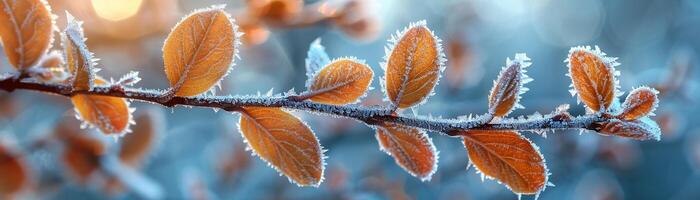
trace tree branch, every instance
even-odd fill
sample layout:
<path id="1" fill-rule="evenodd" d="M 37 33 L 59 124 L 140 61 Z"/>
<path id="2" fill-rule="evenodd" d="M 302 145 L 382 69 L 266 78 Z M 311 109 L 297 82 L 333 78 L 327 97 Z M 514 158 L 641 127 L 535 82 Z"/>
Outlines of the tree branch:
<path id="1" fill-rule="evenodd" d="M 502 130 L 535 131 L 567 129 L 581 129 L 596 130 L 595 123 L 605 122 L 611 119 L 593 115 L 587 115 L 576 117 L 571 117 L 566 113 L 561 113 L 550 116 L 525 119 L 508 118 L 495 123 L 484 123 L 484 119 L 478 118 L 461 120 L 455 119 L 438 119 L 416 116 L 401 116 L 394 113 L 389 109 L 377 106 L 340 105 L 331 105 L 302 100 L 296 96 L 275 96 L 271 97 L 259 96 L 207 96 L 162 98 L 164 90 L 156 90 L 125 87 L 120 85 L 96 86 L 90 91 L 73 91 L 71 86 L 53 83 L 41 83 L 22 75 L 0 76 L 0 89 L 10 92 L 17 90 L 29 90 L 70 97 L 80 94 L 119 97 L 128 99 L 160 104 L 166 107 L 173 107 L 178 105 L 221 109 L 233 112 L 237 111 L 246 106 L 265 107 L 279 107 L 325 114 L 355 119 L 371 125 L 376 125 L 385 122 L 390 122 L 442 133 L 452 136 L 462 135 L 464 130 Z"/>

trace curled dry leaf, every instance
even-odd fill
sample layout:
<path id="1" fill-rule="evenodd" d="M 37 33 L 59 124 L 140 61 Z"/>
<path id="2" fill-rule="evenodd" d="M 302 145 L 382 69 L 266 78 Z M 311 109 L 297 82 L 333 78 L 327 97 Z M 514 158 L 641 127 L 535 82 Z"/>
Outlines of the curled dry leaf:
<path id="1" fill-rule="evenodd" d="M 64 145 L 61 155 L 61 159 L 66 170 L 81 184 L 86 184 L 92 176 L 100 170 L 100 157 L 106 153 L 106 146 L 102 141 L 95 137 L 84 132 L 78 128 L 79 122 L 74 119 L 66 118 L 61 122 L 60 122 L 54 130 L 54 134 Z"/>
<path id="2" fill-rule="evenodd" d="M 146 110 L 134 118 L 136 123 L 132 132 L 124 137 L 121 143 L 118 155 L 121 161 L 126 165 L 134 168 L 139 167 L 144 159 L 154 147 L 159 134 L 164 128 L 164 122 L 162 114 L 154 110 Z"/>
<path id="3" fill-rule="evenodd" d="M 129 125 L 133 123 L 131 118 L 133 109 L 129 107 L 129 103 L 123 98 L 104 96 L 78 94 L 70 98 L 75 107 L 76 117 L 82 120 L 87 124 L 100 130 L 103 134 L 108 135 L 122 136 L 124 133 L 130 132 Z M 107 84 L 104 80 L 97 78 L 95 82 L 98 85 Z"/>
<path id="4" fill-rule="evenodd" d="M 236 56 L 240 37 L 233 19 L 223 10 L 225 6 L 213 6 L 207 9 L 197 10 L 180 21 L 168 36 L 163 47 L 163 54 L 166 74 L 175 95 L 180 96 L 195 96 L 207 91 L 218 85 L 221 79 L 226 76 L 234 64 L 234 57 Z"/>
<path id="5" fill-rule="evenodd" d="M 521 94 L 525 93 L 528 89 L 522 86 L 526 83 L 531 81 L 532 79 L 527 76 L 524 69 L 530 65 L 531 65 L 530 60 L 525 54 L 516 54 L 515 60 L 511 61 L 510 58 L 507 58 L 506 65 L 501 71 L 492 88 L 489 97 L 489 114 L 498 117 L 506 116 L 515 108 L 521 108 L 522 106 L 518 103 L 521 97 Z"/>
<path id="6" fill-rule="evenodd" d="M 623 111 L 617 117 L 628 121 L 633 120 L 646 116 L 651 115 L 656 108 L 658 104 L 658 100 L 657 96 L 658 92 L 654 89 L 647 87 L 640 87 L 630 92 L 622 106 Z"/>
<path id="7" fill-rule="evenodd" d="M 286 176 L 292 181 L 302 186 L 317 186 L 321 183 L 324 169 L 323 152 L 318 140 L 310 128 L 295 116 L 278 108 L 246 107 L 241 110 L 239 126 L 241 132 L 250 148 L 256 154 L 266 161 L 274 168 Z"/>
<path id="8" fill-rule="evenodd" d="M 430 180 L 433 174 L 437 169 L 438 153 L 436 150 L 431 138 L 423 131 L 416 128 L 390 123 L 385 123 L 380 126 L 376 127 L 377 132 L 376 137 L 379 142 L 380 148 L 395 159 L 396 163 L 414 176 L 418 177 L 423 181 Z"/>
<path id="9" fill-rule="evenodd" d="M 350 58 L 343 58 L 332 62 L 315 75 L 313 82 L 309 88 L 308 94 L 311 101 L 328 104 L 341 105 L 352 103 L 356 101 L 365 94 L 371 84 L 373 76 L 373 70 L 362 61 Z"/>
<path id="10" fill-rule="evenodd" d="M 471 130 L 463 133 L 464 143 L 466 149 L 470 160 L 482 174 L 490 178 L 493 178 L 504 184 L 515 193 L 522 194 L 535 194 L 545 189 L 547 184 L 548 174 L 544 159 L 540 153 L 538 147 L 517 132 L 513 131 L 487 131 Z"/>
<path id="11" fill-rule="evenodd" d="M 607 121 L 603 122 L 598 122 L 592 125 L 595 130 L 599 133 L 603 135 L 611 135 L 615 136 L 635 139 L 640 140 L 646 140 L 653 139 L 657 141 L 661 139 L 661 132 L 659 127 L 654 121 L 647 117 L 643 117 L 632 121 L 626 121 L 615 119 L 611 119 Z"/>
<path id="12" fill-rule="evenodd" d="M 73 16 L 66 12 L 67 18 L 67 24 L 65 29 L 62 34 L 61 34 L 65 60 L 69 71 L 72 76 L 70 82 L 73 87 L 73 90 L 77 91 L 86 90 L 91 90 L 95 83 L 95 74 L 98 70 L 94 61 L 98 60 L 93 58 L 93 54 L 88 50 L 85 43 L 86 39 L 83 32 L 82 26 L 82 22 L 75 20 Z"/>
<path id="13" fill-rule="evenodd" d="M 389 40 L 391 44 L 387 51 L 387 60 L 385 66 L 384 88 L 390 100 L 397 108 L 408 108 L 424 101 L 432 92 L 439 79 L 440 73 L 444 68 L 444 55 L 441 48 L 440 41 L 427 27 L 425 21 L 420 21 L 412 24 L 402 32 L 393 37 Z"/>
<path id="14" fill-rule="evenodd" d="M 17 69 L 26 69 L 34 65 L 50 48 L 53 41 L 54 20 L 49 5 L 43 0 L 0 0 L 0 36 L 6 54 L 10 63 Z"/>
<path id="15" fill-rule="evenodd" d="M 0 178 L 0 198 L 5 198 L 12 199 L 12 196 L 22 191 L 25 187 L 29 181 L 29 169 L 19 154 L 12 149 L 7 145 L 0 143 Z"/>
<path id="16" fill-rule="evenodd" d="M 589 109 L 595 112 L 606 112 L 615 99 L 617 94 L 618 83 L 616 77 L 618 74 L 614 67 L 619 65 L 614 57 L 606 57 L 606 54 L 600 50 L 597 46 L 593 50 L 588 46 L 584 47 L 572 47 L 565 62 L 568 62 L 569 74 L 572 80 L 573 89 L 571 91 L 572 95 L 578 94 L 578 100 L 583 102 Z"/>

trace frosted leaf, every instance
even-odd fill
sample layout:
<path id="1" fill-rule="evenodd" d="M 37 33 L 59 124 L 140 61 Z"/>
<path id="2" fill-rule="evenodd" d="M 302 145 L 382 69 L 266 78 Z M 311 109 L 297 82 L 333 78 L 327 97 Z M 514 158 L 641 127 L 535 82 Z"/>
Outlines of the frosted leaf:
<path id="1" fill-rule="evenodd" d="M 588 109 L 593 112 L 608 112 L 608 109 L 615 99 L 622 94 L 619 90 L 619 81 L 617 77 L 620 73 L 614 68 L 619 65 L 616 57 L 608 57 L 604 54 L 597 45 L 593 50 L 590 46 L 578 46 L 570 49 L 568 57 L 565 61 L 569 70 L 567 76 L 571 77 L 572 81 L 572 94 L 577 94 L 577 100 L 584 103 Z"/>
<path id="2" fill-rule="evenodd" d="M 323 176 L 325 165 L 322 147 L 320 145 L 318 139 L 311 129 L 305 123 L 295 116 L 278 108 L 248 107 L 244 107 L 241 111 L 241 115 L 239 123 L 239 129 L 244 137 L 249 149 L 265 161 L 272 167 L 289 178 L 290 182 L 294 182 L 301 186 L 311 186 L 318 187 L 323 180 Z"/>
<path id="3" fill-rule="evenodd" d="M 434 89 L 438 82 L 445 67 L 444 63 L 446 61 L 441 42 L 429 28 L 424 20 L 422 20 L 411 24 L 401 32 L 398 32 L 389 39 L 385 57 L 385 61 L 380 64 L 385 71 L 385 75 L 381 80 L 384 92 L 387 94 L 387 99 L 397 108 L 403 109 L 424 103 L 428 97 L 434 95 Z"/>
<path id="4" fill-rule="evenodd" d="M 102 134 L 120 137 L 127 133 L 131 132 L 130 125 L 134 124 L 132 117 L 133 110 L 135 109 L 130 107 L 130 102 L 125 100 L 124 98 L 105 96 L 79 94 L 71 97 L 71 100 L 74 106 L 74 110 L 76 111 L 76 118 L 82 121 L 81 128 L 89 127 L 99 129 Z M 98 78 L 95 82 L 99 85 L 104 85 L 108 82 Z"/>
<path id="5" fill-rule="evenodd" d="M 325 47 L 321 45 L 321 39 L 317 37 L 310 45 L 305 62 L 306 64 L 306 74 L 307 78 L 306 87 L 310 87 L 313 82 L 315 75 L 322 69 L 331 62 L 329 57 L 325 50 Z"/>
<path id="6" fill-rule="evenodd" d="M 624 103 L 621 105 L 622 111 L 617 117 L 622 119 L 629 120 L 634 120 L 641 117 L 654 115 L 654 111 L 658 105 L 658 91 L 652 88 L 646 87 L 641 87 L 631 91 L 627 97 Z"/>
<path id="7" fill-rule="evenodd" d="M 656 122 L 647 117 L 643 117 L 636 120 L 630 121 L 625 121 L 617 119 L 610 119 L 604 122 L 598 122 L 594 124 L 594 129 L 599 133 L 603 135 L 609 135 L 640 140 L 647 140 L 652 139 L 657 141 L 661 139 L 661 130 Z"/>
<path id="8" fill-rule="evenodd" d="M 352 57 L 335 59 L 315 74 L 306 92 L 302 95 L 314 102 L 337 105 L 342 105 L 356 102 L 367 94 L 367 90 L 371 84 L 374 74 L 370 67 L 361 60 Z"/>
<path id="9" fill-rule="evenodd" d="M 412 175 L 419 178 L 423 181 L 429 181 L 437 169 L 438 155 L 439 154 L 436 150 L 431 138 L 423 131 L 416 128 L 404 126 L 399 124 L 386 123 L 376 127 L 376 137 L 380 145 L 380 149 L 387 153 L 395 159 L 396 163 Z"/>
<path id="10" fill-rule="evenodd" d="M 525 68 L 531 65 L 530 59 L 523 53 L 515 54 L 515 60 L 506 59 L 506 65 L 502 69 L 497 79 L 495 80 L 488 99 L 489 101 L 489 113 L 497 117 L 507 116 L 513 109 L 520 108 L 524 108 L 519 103 L 522 94 L 529 90 L 523 87 L 525 83 L 532 81 L 525 73 L 526 72 Z"/>
<path id="11" fill-rule="evenodd" d="M 15 69 L 21 70 L 25 70 L 35 65 L 44 54 L 50 49 L 54 39 L 53 32 L 57 29 L 55 25 L 55 16 L 51 14 L 51 9 L 48 3 L 44 0 L 10 0 L 2 0 L 0 3 L 0 37 L 2 45 L 8 61 Z"/>
<path id="12" fill-rule="evenodd" d="M 462 133 L 464 146 L 467 151 L 470 160 L 482 176 L 490 179 L 494 179 L 504 185 L 517 194 L 535 194 L 542 191 L 546 188 L 549 174 L 546 166 L 546 162 L 540 152 L 539 148 L 532 142 L 515 131 L 492 131 L 470 130 Z"/>
<path id="13" fill-rule="evenodd" d="M 225 10 L 225 5 L 217 5 L 204 9 L 198 9 L 182 19 L 171 31 L 165 41 L 163 48 L 163 55 L 165 72 L 170 83 L 171 88 L 170 92 L 177 96 L 195 96 L 207 92 L 213 93 L 216 88 L 220 87 L 221 80 L 228 75 L 235 64 L 235 59 L 238 55 L 241 34 L 234 20 Z"/>
<path id="14" fill-rule="evenodd" d="M 96 68 L 97 63 L 95 62 L 99 59 L 94 58 L 93 53 L 89 51 L 85 43 L 86 39 L 83 32 L 82 25 L 83 22 L 76 20 L 71 14 L 66 11 L 67 22 L 65 30 L 61 34 L 64 53 L 64 59 L 72 76 L 69 81 L 73 87 L 73 90 L 92 90 L 95 84 L 95 75 L 100 69 Z"/>

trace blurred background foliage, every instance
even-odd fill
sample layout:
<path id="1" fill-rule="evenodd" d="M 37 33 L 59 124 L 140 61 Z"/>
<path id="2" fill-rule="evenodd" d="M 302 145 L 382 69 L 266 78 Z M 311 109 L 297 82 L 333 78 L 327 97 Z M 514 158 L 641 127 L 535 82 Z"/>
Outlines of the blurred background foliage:
<path id="1" fill-rule="evenodd" d="M 620 57 L 621 90 L 630 90 L 635 85 L 649 85 L 661 91 L 661 102 L 656 118 L 664 131 L 661 142 L 642 142 L 569 131 L 558 131 L 545 138 L 529 133 L 524 134 L 539 146 L 548 162 L 551 182 L 556 184 L 542 193 L 540 199 L 700 199 L 700 127 L 692 121 L 697 120 L 697 64 L 700 29 L 700 2 L 692 0 L 555 1 L 551 0 L 518 1 L 460 0 L 431 1 L 411 0 L 196 0 L 48 0 L 61 28 L 65 23 L 65 10 L 83 20 L 89 47 L 100 60 L 103 76 L 116 78 L 132 70 L 140 71 L 143 80 L 139 85 L 148 88 L 166 88 L 168 82 L 163 72 L 161 47 L 167 34 L 177 21 L 193 10 L 224 3 L 245 34 L 240 56 L 231 74 L 225 79 L 219 94 L 253 94 L 274 88 L 275 92 L 304 88 L 304 60 L 310 43 L 319 36 L 331 57 L 351 56 L 366 60 L 380 78 L 386 40 L 395 32 L 411 22 L 426 19 L 429 26 L 443 41 L 448 59 L 448 67 L 436 90 L 437 94 L 418 109 L 419 114 L 450 117 L 487 111 L 486 95 L 506 57 L 524 51 L 534 62 L 528 73 L 535 80 L 521 102 L 527 108 L 514 111 L 513 116 L 550 112 L 560 104 L 577 104 L 568 91 L 570 82 L 563 61 L 572 45 L 598 45 L 611 56 Z M 400 169 L 391 158 L 380 152 L 372 129 L 348 119 L 337 119 L 300 112 L 294 112 L 307 121 L 319 136 L 328 156 L 324 183 L 318 188 L 299 188 L 246 151 L 236 125 L 238 116 L 199 108 L 162 108 L 144 103 L 133 103 L 138 113 L 153 112 L 163 117 L 155 142 L 139 169 L 140 175 L 162 191 L 161 198 L 170 199 L 512 199 L 517 197 L 494 181 L 482 181 L 473 168 L 466 170 L 468 163 L 465 150 L 459 140 L 434 135 L 434 142 L 440 152 L 438 171 L 430 182 L 422 182 Z M 0 92 L 0 137 L 5 145 L 12 146 L 25 157 L 33 175 L 31 184 L 25 193 L 28 198 L 66 199 L 139 198 L 149 197 L 137 189 L 108 190 L 98 184 L 83 184 L 76 176 L 66 172 L 69 166 L 51 145 L 42 145 L 48 136 L 64 130 L 57 128 L 75 115 L 67 98 L 19 91 L 11 94 Z M 374 88 L 362 103 L 368 105 L 385 105 L 378 81 L 374 81 Z M 4 56 L 0 58 L 0 71 L 9 73 L 12 69 Z M 110 138 L 102 141 L 108 148 L 121 143 Z M 583 106 L 572 106 L 572 114 L 584 114 Z"/>

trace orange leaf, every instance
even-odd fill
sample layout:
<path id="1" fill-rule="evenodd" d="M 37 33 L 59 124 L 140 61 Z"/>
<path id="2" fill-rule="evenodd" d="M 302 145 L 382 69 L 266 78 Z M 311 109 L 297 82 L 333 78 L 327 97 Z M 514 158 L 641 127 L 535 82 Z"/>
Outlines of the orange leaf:
<path id="1" fill-rule="evenodd" d="M 158 111 L 154 110 L 147 110 L 134 118 L 136 123 L 132 132 L 132 133 L 125 135 L 123 139 L 118 154 L 121 161 L 128 166 L 135 168 L 139 166 L 143 160 L 153 148 L 156 142 L 158 135 L 164 128 L 164 122 L 162 114 Z"/>
<path id="2" fill-rule="evenodd" d="M 0 178 L 0 198 L 14 199 L 11 197 L 23 190 L 29 181 L 29 169 L 23 160 L 18 153 L 14 151 L 7 145 L 0 143 Z"/>
<path id="3" fill-rule="evenodd" d="M 395 42 L 394 46 L 387 53 L 387 59 L 385 69 L 385 89 L 390 101 L 399 108 L 407 108 L 423 102 L 430 95 L 438 81 L 440 72 L 444 69 L 444 55 L 441 48 L 439 39 L 433 35 L 432 31 L 427 28 L 425 21 L 420 21 L 410 25 L 407 29 L 390 39 L 390 42 Z"/>
<path id="4" fill-rule="evenodd" d="M 58 124 L 54 131 L 54 133 L 58 139 L 63 142 L 64 146 L 61 158 L 64 165 L 69 173 L 81 184 L 86 184 L 92 175 L 100 171 L 100 157 L 106 153 L 106 147 L 102 141 L 82 131 L 79 127 L 79 122 L 73 119 L 66 118 L 65 120 Z"/>
<path id="5" fill-rule="evenodd" d="M 385 123 L 377 128 L 376 137 L 380 144 L 380 148 L 395 159 L 396 163 L 408 172 L 424 181 L 431 179 L 432 175 L 437 169 L 437 162 L 438 154 L 430 137 L 423 131 L 416 128 L 404 126 L 399 124 L 389 123 Z"/>
<path id="6" fill-rule="evenodd" d="M 240 35 L 233 19 L 223 10 L 224 6 L 215 6 L 207 9 L 197 10 L 179 22 L 166 39 L 163 51 L 165 70 L 175 96 L 194 96 L 203 93 L 219 84 L 220 80 L 228 73 L 234 64 L 234 58 L 238 49 Z"/>
<path id="7" fill-rule="evenodd" d="M 661 131 L 658 125 L 652 120 L 647 117 L 643 117 L 632 121 L 624 121 L 616 119 L 611 119 L 607 121 L 595 123 L 593 128 L 599 133 L 603 135 L 609 135 L 640 140 L 650 140 L 648 139 L 660 140 L 661 135 Z"/>
<path id="8" fill-rule="evenodd" d="M 321 183 L 324 169 L 324 158 L 322 150 L 318 140 L 310 128 L 295 116 L 278 108 L 246 107 L 241 110 L 242 115 L 240 119 L 239 127 L 250 148 L 256 154 L 266 161 L 274 168 L 286 176 L 292 181 L 302 186 L 317 186 Z"/>
<path id="9" fill-rule="evenodd" d="M 67 18 L 67 24 L 65 29 L 62 34 L 62 44 L 64 49 L 65 61 L 72 76 L 70 81 L 74 91 L 91 90 L 94 85 L 95 79 L 95 73 L 99 70 L 95 68 L 96 64 L 92 54 L 87 48 L 81 22 L 74 19 L 73 16 L 66 12 Z"/>
<path id="10" fill-rule="evenodd" d="M 518 103 L 521 97 L 520 95 L 528 90 L 522 86 L 533 79 L 527 76 L 524 69 L 530 65 L 529 58 L 524 54 L 516 54 L 514 62 L 507 58 L 506 66 L 501 71 L 491 90 L 489 97 L 489 113 L 497 117 L 507 116 L 514 108 L 523 107 Z"/>
<path id="11" fill-rule="evenodd" d="M 129 104 L 125 99 L 116 97 L 78 94 L 70 98 L 76 109 L 77 117 L 93 127 L 98 128 L 103 134 L 120 136 L 130 131 L 129 124 L 133 122 L 131 118 L 133 109 L 129 108 Z M 104 80 L 98 78 L 96 81 L 97 85 L 107 84 Z"/>
<path id="12" fill-rule="evenodd" d="M 504 184 L 515 193 L 522 194 L 535 194 L 545 189 L 547 183 L 548 175 L 544 159 L 540 153 L 538 147 L 515 131 L 489 131 L 472 130 L 464 132 L 464 144 L 470 160 L 482 174 L 490 178 L 494 178 Z"/>
<path id="13" fill-rule="evenodd" d="M 596 46 L 593 50 L 588 46 L 584 47 L 577 47 L 571 48 L 569 55 L 566 61 L 569 63 L 569 75 L 573 83 L 572 95 L 577 93 L 579 101 L 581 101 L 591 110 L 595 112 L 606 112 L 616 97 L 618 83 L 616 80 L 617 73 L 614 67 L 619 65 L 614 57 L 608 57 Z"/>
<path id="14" fill-rule="evenodd" d="M 365 94 L 372 81 L 373 75 L 371 68 L 362 62 L 354 59 L 347 58 L 333 61 L 324 68 L 315 76 L 314 81 L 309 88 L 310 100 L 316 102 L 337 105 L 343 105 L 357 101 L 361 96 Z"/>
<path id="15" fill-rule="evenodd" d="M 646 87 L 640 87 L 630 92 L 622 106 L 623 111 L 616 117 L 626 120 L 633 120 L 652 114 L 656 108 L 658 104 L 658 100 L 657 96 L 658 92 L 654 89 Z"/>
<path id="16" fill-rule="evenodd" d="M 6 54 L 10 63 L 17 69 L 26 69 L 34 65 L 50 48 L 53 42 L 54 18 L 51 14 L 49 5 L 43 0 L 0 0 L 0 36 Z"/>

